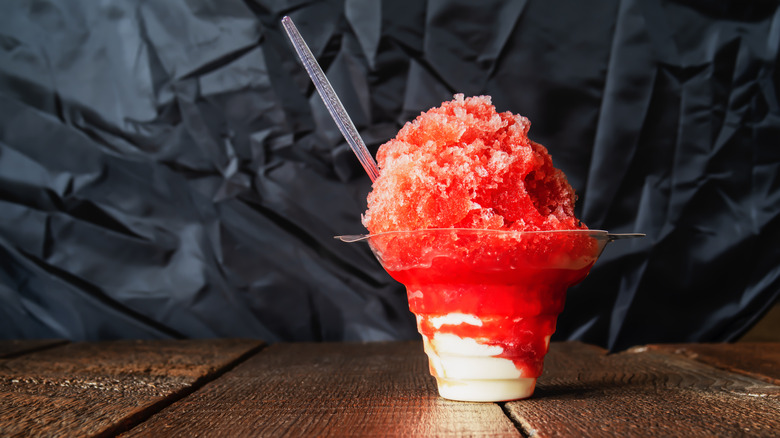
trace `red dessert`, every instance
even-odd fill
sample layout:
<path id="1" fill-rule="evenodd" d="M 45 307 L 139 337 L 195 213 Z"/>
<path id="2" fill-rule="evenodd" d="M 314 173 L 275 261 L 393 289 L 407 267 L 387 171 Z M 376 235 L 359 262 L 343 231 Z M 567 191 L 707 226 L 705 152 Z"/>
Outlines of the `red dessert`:
<path id="1" fill-rule="evenodd" d="M 458 400 L 495 401 L 530 397 L 564 301 L 566 288 L 584 279 L 605 244 L 606 233 L 590 231 L 574 217 L 575 194 L 562 172 L 554 168 L 547 150 L 527 137 L 530 124 L 526 118 L 508 113 L 497 113 L 488 96 L 466 98 L 457 94 L 453 100 L 422 114 L 378 150 L 379 175 L 368 198 L 368 209 L 362 221 L 371 233 L 370 245 L 387 271 L 407 288 L 410 308 L 416 315 L 433 374 L 437 379 L 441 395 Z"/>

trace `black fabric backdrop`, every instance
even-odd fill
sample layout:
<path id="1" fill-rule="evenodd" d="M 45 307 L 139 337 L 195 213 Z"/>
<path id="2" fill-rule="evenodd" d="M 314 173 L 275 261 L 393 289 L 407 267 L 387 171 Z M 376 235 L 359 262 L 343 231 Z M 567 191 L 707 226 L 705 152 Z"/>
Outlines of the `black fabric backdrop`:
<path id="1" fill-rule="evenodd" d="M 532 119 L 531 138 L 546 145 L 579 194 L 578 214 L 591 228 L 648 233 L 645 239 L 610 244 L 587 280 L 571 290 L 554 339 L 579 339 L 615 349 L 646 342 L 731 340 L 746 331 L 780 295 L 780 8 L 776 1 L 649 1 L 635 0 L 478 2 L 464 1 L 164 1 L 5 0 L 0 23 L 0 331 L 2 338 L 108 339 L 112 338 L 259 337 L 270 341 L 411 339 L 417 335 L 402 287 L 385 274 L 365 245 L 338 243 L 332 235 L 365 232 L 359 221 L 371 183 L 341 136 L 297 60 L 278 21 L 290 14 L 320 61 L 372 152 L 411 118 L 457 93 L 491 95 L 499 110 L 520 113 Z"/>

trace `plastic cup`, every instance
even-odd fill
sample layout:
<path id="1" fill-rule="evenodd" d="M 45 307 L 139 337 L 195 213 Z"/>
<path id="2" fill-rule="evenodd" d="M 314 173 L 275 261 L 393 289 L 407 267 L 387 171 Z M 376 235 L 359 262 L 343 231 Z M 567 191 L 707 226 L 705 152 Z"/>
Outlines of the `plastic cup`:
<path id="1" fill-rule="evenodd" d="M 532 396 L 559 314 L 563 309 L 567 288 L 584 279 L 609 240 L 607 231 L 588 230 L 539 232 L 518 232 L 464 229 L 436 229 L 385 233 L 368 236 L 367 240 L 379 261 L 391 276 L 406 286 L 410 309 L 416 315 L 418 329 L 423 339 L 431 373 L 436 379 L 440 396 L 451 400 L 491 402 L 522 399 Z"/>

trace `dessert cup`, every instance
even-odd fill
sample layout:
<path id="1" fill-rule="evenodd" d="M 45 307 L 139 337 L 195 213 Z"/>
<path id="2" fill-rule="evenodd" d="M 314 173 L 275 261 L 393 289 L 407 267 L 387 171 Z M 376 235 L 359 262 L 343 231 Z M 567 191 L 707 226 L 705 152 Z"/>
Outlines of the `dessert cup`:
<path id="1" fill-rule="evenodd" d="M 347 241 L 366 240 L 379 261 L 392 277 L 406 286 L 410 310 L 416 315 L 418 330 L 422 336 L 431 374 L 436 378 L 439 394 L 446 399 L 490 402 L 523 399 L 531 396 L 543 368 L 543 362 L 559 314 L 563 309 L 567 288 L 584 279 L 612 236 L 605 231 L 588 230 L 523 232 L 465 229 L 431 229 L 427 230 L 391 232 L 341 239 Z"/>

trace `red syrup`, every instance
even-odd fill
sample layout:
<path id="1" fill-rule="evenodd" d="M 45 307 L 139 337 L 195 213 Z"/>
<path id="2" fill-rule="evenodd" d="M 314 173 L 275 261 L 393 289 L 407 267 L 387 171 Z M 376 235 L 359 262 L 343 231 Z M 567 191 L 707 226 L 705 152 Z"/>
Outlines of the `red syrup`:
<path id="1" fill-rule="evenodd" d="M 513 252 L 503 248 L 497 252 L 512 253 L 511 262 L 502 257 L 475 260 L 461 252 L 459 257 L 437 256 L 428 260 L 429 266 L 392 269 L 393 263 L 385 258 L 385 266 L 392 277 L 406 286 L 410 310 L 418 316 L 418 331 L 429 339 L 433 339 L 435 333 L 453 334 L 461 338 L 471 338 L 481 345 L 501 347 L 502 352 L 496 356 L 512 360 L 522 377 L 538 377 L 542 373 L 543 361 L 548 349 L 548 338 L 555 331 L 558 314 L 563 310 L 567 288 L 585 279 L 597 256 L 597 248 L 589 238 L 580 245 L 553 245 L 544 249 L 544 262 L 540 262 L 537 249 L 522 248 Z M 436 329 L 431 319 L 452 313 L 474 315 L 482 321 L 481 326 L 465 323 L 443 324 Z M 408 246 L 406 251 L 396 253 L 408 258 L 416 250 Z M 580 256 L 572 258 L 572 251 Z"/>

